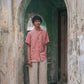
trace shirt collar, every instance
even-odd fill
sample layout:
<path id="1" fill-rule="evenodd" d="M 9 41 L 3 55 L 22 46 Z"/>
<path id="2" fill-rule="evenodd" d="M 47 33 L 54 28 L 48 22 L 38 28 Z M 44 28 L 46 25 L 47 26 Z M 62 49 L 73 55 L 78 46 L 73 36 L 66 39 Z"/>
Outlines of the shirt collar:
<path id="1" fill-rule="evenodd" d="M 34 26 L 34 30 L 37 31 L 35 27 Z M 42 31 L 41 27 L 40 26 L 40 31 Z"/>

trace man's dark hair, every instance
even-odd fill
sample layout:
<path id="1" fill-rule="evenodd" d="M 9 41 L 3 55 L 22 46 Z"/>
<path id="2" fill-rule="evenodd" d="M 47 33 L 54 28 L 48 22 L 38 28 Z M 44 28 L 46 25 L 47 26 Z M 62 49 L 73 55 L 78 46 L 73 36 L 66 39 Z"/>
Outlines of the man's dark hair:
<path id="1" fill-rule="evenodd" d="M 42 20 L 40 16 L 37 15 L 33 17 L 32 20 L 33 25 L 34 23 L 34 21 L 39 20 L 40 20 L 41 24 L 42 22 Z"/>

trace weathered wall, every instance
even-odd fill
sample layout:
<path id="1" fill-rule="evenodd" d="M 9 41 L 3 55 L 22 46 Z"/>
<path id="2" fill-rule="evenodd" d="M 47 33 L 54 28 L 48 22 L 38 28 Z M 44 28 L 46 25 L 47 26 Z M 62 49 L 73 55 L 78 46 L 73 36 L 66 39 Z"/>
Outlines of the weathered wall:
<path id="1" fill-rule="evenodd" d="M 68 84 L 83 84 L 84 82 L 83 78 L 84 80 L 84 67 L 83 69 L 84 65 L 83 60 L 84 59 L 83 55 L 84 55 L 83 53 L 84 49 L 83 50 L 84 43 L 83 45 L 84 36 L 83 29 L 84 17 L 83 12 L 84 14 L 83 10 L 84 12 L 83 8 L 83 4 L 84 4 L 83 0 L 76 0 L 72 1 L 66 0 L 66 3 L 69 3 L 67 4 L 68 14 L 68 40 L 67 38 L 68 44 L 68 54 L 67 52 L 68 60 Z"/>
<path id="2" fill-rule="evenodd" d="M 24 11 L 21 16 L 21 17 L 24 16 L 25 10 L 27 6 L 31 0 L 4 0 L 0 0 L 0 84 L 24 84 L 23 79 L 24 81 L 23 70 L 23 54 L 22 56 L 23 50 L 23 38 L 24 38 L 23 34 L 20 29 L 20 27 L 22 27 L 24 26 L 20 24 L 19 26 L 18 19 L 18 13 L 20 9 Z M 83 58 L 84 52 L 84 33 L 84 9 L 83 11 L 84 5 L 84 1 L 82 0 L 65 0 L 66 6 L 67 6 L 68 16 L 68 33 L 67 31 L 68 39 L 67 38 L 68 46 L 68 54 L 67 52 L 68 60 L 68 84 L 83 84 L 84 82 L 84 63 L 83 64 L 84 56 Z M 23 6 L 22 4 L 23 4 L 27 4 Z M 21 21 L 23 21 L 22 23 L 25 21 L 23 20 Z M 20 2 L 22 1 L 22 3 Z"/>
<path id="3" fill-rule="evenodd" d="M 8 0 L 0 0 L 0 32 L 1 38 L 0 36 L 1 41 L 0 52 L 0 84 L 7 84 L 5 83 L 12 84 L 10 83 L 15 84 L 16 82 L 16 68 L 15 64 L 16 66 L 16 61 L 15 57 L 13 53 L 14 53 L 13 50 L 14 46 L 13 45 L 14 43 L 13 38 L 14 40 L 13 27 L 13 22 L 12 9 L 12 5 L 11 7 L 12 3 L 11 0 L 7 1 Z"/>
<path id="4" fill-rule="evenodd" d="M 9 0 L 0 0 L 0 34 L 1 38 L 0 36 L 1 41 L 0 48 L 0 84 L 19 84 L 19 81 L 22 84 L 23 84 L 24 80 L 23 82 L 23 71 L 22 58 L 22 54 L 18 53 L 17 55 L 17 49 L 19 49 L 19 52 L 22 52 L 22 47 L 21 47 L 23 43 L 22 44 L 22 39 L 24 39 L 20 37 L 23 37 L 22 34 L 20 34 L 16 29 L 15 31 L 15 16 L 17 11 L 16 10 L 18 4 L 19 2 L 17 0 L 18 3 L 16 3 L 16 1 L 15 1 Z M 18 32 L 18 34 L 19 34 L 21 35 L 17 37 L 19 38 L 14 37 L 18 35 L 15 35 L 15 32 Z M 17 43 L 18 41 L 19 45 L 17 47 Z"/>

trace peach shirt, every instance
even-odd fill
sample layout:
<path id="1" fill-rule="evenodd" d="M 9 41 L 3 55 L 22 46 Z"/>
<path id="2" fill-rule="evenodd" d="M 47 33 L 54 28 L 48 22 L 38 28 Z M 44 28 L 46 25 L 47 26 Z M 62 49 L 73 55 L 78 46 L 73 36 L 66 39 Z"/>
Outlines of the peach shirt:
<path id="1" fill-rule="evenodd" d="M 44 60 L 48 58 L 47 57 L 45 50 L 45 46 L 44 48 L 45 44 L 47 44 L 49 41 L 50 43 L 47 31 L 43 30 L 40 28 L 40 31 L 37 31 L 35 27 L 33 30 L 27 33 L 27 36 L 25 42 L 26 43 L 30 45 L 31 45 L 31 55 L 30 56 L 31 62 L 39 62 Z"/>

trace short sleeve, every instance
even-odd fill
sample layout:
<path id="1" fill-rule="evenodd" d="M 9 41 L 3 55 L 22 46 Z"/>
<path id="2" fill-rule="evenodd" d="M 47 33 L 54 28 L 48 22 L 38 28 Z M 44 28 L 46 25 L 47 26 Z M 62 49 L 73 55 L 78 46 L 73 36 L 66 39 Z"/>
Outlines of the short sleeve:
<path id="1" fill-rule="evenodd" d="M 45 43 L 46 45 L 49 41 L 50 43 L 49 37 L 47 32 L 46 31 Z"/>
<path id="2" fill-rule="evenodd" d="M 31 34 L 32 33 L 28 32 L 25 42 L 26 43 L 30 45 L 31 45 Z"/>

